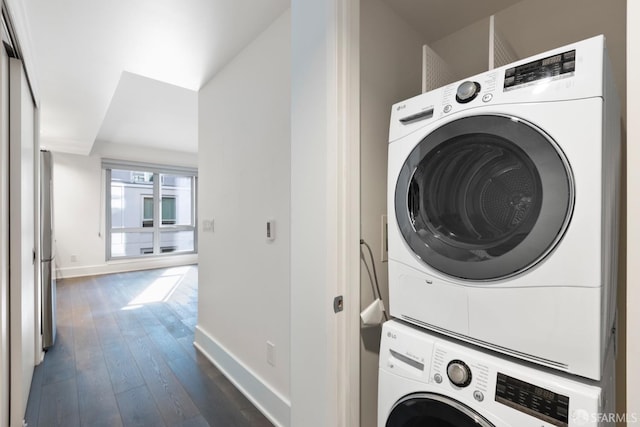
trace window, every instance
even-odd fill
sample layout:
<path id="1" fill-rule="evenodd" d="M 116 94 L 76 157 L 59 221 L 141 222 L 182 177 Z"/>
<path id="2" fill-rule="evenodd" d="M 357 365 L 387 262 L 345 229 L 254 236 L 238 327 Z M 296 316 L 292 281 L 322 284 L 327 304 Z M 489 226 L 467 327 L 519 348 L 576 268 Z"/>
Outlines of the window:
<path id="1" fill-rule="evenodd" d="M 197 176 L 196 171 L 192 169 L 103 160 L 103 167 L 106 171 L 107 217 L 107 259 L 115 259 L 133 257 L 143 257 L 197 252 L 196 239 L 195 200 Z"/>
<path id="2" fill-rule="evenodd" d="M 173 196 L 163 196 L 161 209 L 162 221 L 162 225 L 171 225 L 176 224 L 176 198 Z M 141 221 L 143 227 L 153 227 L 153 195 L 143 195 L 143 212 Z"/>

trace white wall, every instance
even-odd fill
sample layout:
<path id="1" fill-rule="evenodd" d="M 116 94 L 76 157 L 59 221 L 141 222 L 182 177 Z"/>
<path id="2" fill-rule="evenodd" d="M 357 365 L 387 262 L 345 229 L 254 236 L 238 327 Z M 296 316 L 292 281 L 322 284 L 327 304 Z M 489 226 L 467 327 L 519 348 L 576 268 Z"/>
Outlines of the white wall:
<path id="1" fill-rule="evenodd" d="M 106 261 L 105 232 L 105 182 L 104 173 L 101 167 L 101 157 L 174 165 L 195 166 L 196 155 L 155 150 L 151 153 L 147 150 L 136 147 L 118 145 L 114 147 L 106 146 L 89 156 L 63 153 L 57 152 L 53 153 L 53 188 L 55 251 L 56 255 L 54 263 L 58 278 L 63 278 L 188 264 L 197 262 L 197 255 L 183 255 L 145 259 Z"/>
<path id="2" fill-rule="evenodd" d="M 391 105 L 404 99 L 417 95 L 421 92 L 422 37 L 380 0 L 366 0 L 361 2 L 361 198 L 361 236 L 373 250 L 379 282 L 385 305 L 388 309 L 388 276 L 387 263 L 381 261 L 382 250 L 381 216 L 386 214 L 387 160 L 389 121 Z M 381 327 L 368 327 L 361 330 L 360 425 L 366 427 L 376 425 L 377 407 L 378 357 Z M 361 272 L 361 310 L 373 301 L 373 292 L 369 276 L 363 265 Z M 367 250 L 362 247 L 365 258 L 371 267 Z"/>
<path id="3" fill-rule="evenodd" d="M 290 15 L 288 10 L 202 88 L 199 95 L 199 219 L 214 221 L 214 232 L 199 232 L 199 317 L 196 332 L 196 344 L 275 424 L 289 426 L 290 308 L 289 302 L 290 204 Z M 267 241 L 265 234 L 267 220 L 275 220 L 275 240 Z M 275 362 L 272 366 L 267 360 L 267 340 L 275 345 Z"/>
<path id="4" fill-rule="evenodd" d="M 640 384 L 638 380 L 640 376 L 640 309 L 640 265 L 633 261 L 640 258 L 640 222 L 638 218 L 640 214 L 640 198 L 632 196 L 627 198 L 627 259 L 632 261 L 627 263 L 627 284 L 626 305 L 627 309 L 626 330 L 626 376 L 628 380 L 626 386 L 626 413 L 640 415 Z M 640 113 L 640 28 L 637 24 L 640 20 L 640 3 L 636 0 L 627 0 L 627 85 L 628 89 L 627 104 L 627 112 L 629 117 L 638 117 Z M 640 122 L 630 119 L 627 123 L 627 165 L 627 194 L 634 195 L 640 193 L 640 168 L 633 166 L 636 161 L 640 161 Z"/>

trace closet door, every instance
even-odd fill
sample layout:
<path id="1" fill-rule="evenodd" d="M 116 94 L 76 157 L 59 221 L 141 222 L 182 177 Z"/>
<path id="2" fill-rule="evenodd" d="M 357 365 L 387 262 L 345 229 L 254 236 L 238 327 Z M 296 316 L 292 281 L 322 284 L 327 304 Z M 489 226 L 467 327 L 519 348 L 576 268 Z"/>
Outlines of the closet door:
<path id="1" fill-rule="evenodd" d="M 36 339 L 39 335 L 40 329 L 36 321 L 39 310 L 37 310 L 38 287 L 36 269 L 38 265 L 36 235 L 36 163 L 35 112 L 34 104 L 21 61 L 11 58 L 9 62 L 9 115 L 10 125 L 9 140 L 10 162 L 10 198 L 9 202 L 10 252 L 10 300 L 9 304 L 11 328 L 10 343 L 11 380 L 10 391 L 10 414 L 12 426 L 22 425 L 26 409 L 34 367 L 36 362 Z"/>

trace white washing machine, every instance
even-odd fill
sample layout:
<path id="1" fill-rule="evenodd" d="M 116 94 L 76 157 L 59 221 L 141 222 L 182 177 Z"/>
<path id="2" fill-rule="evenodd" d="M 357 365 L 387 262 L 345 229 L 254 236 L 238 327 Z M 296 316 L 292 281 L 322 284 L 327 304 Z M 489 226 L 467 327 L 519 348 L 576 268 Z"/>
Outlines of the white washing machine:
<path id="1" fill-rule="evenodd" d="M 378 427 L 413 427 L 417 426 L 450 427 L 570 427 L 585 426 L 590 427 L 615 426 L 615 390 L 613 353 L 609 352 L 603 382 L 583 380 L 547 368 L 533 367 L 527 362 L 516 363 L 511 357 L 500 357 L 486 351 L 481 351 L 468 344 L 464 345 L 407 324 L 392 320 L 384 324 L 380 353 L 378 413 Z"/>
<path id="2" fill-rule="evenodd" d="M 619 104 L 602 35 L 477 75 L 394 105 L 391 114 L 388 174 L 388 236 L 390 312 L 394 317 L 536 363 L 597 380 L 601 378 L 604 353 L 615 323 L 619 181 L 620 167 L 620 121 Z"/>

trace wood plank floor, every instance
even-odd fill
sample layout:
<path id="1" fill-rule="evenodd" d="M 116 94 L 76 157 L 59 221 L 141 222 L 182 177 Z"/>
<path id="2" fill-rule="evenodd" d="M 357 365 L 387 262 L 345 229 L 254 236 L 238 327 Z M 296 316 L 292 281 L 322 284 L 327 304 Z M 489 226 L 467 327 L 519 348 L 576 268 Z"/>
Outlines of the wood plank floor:
<path id="1" fill-rule="evenodd" d="M 57 283 L 57 343 L 47 352 L 44 362 L 36 367 L 28 403 L 26 418 L 29 427 L 72 426 L 101 426 L 264 427 L 272 425 L 216 368 L 192 346 L 197 315 L 197 267 L 190 266 L 62 280 Z"/>

